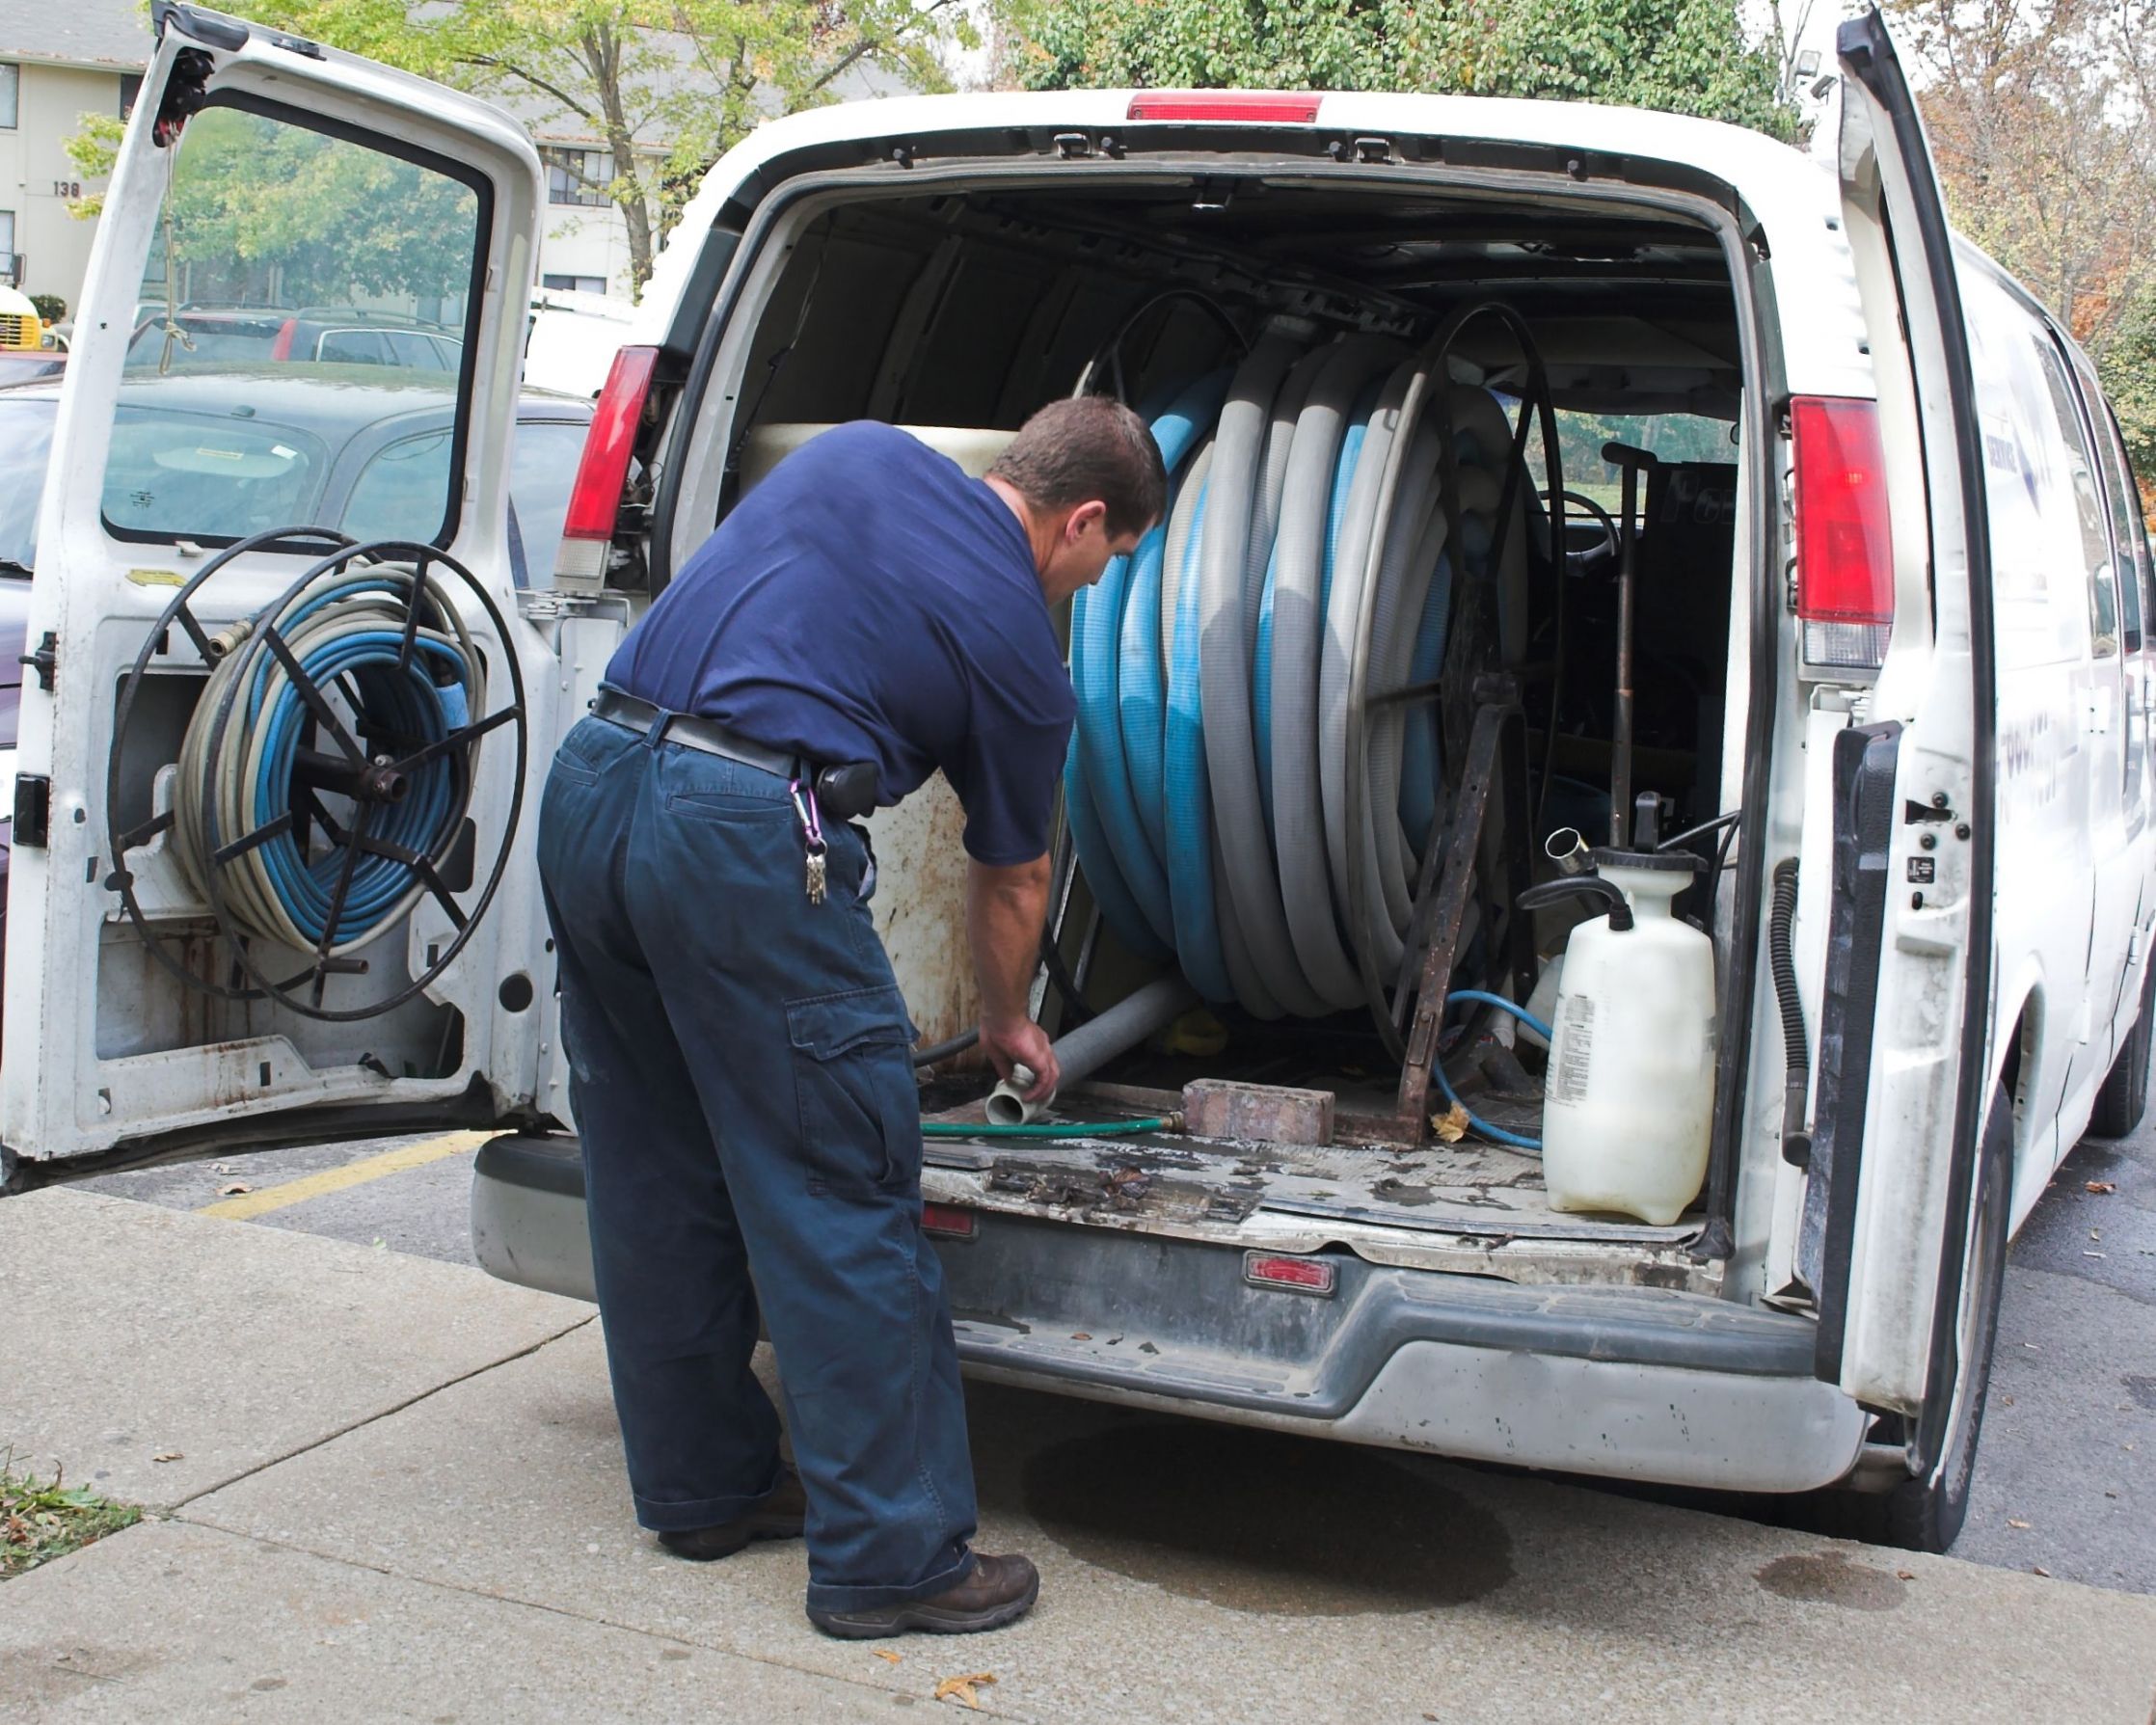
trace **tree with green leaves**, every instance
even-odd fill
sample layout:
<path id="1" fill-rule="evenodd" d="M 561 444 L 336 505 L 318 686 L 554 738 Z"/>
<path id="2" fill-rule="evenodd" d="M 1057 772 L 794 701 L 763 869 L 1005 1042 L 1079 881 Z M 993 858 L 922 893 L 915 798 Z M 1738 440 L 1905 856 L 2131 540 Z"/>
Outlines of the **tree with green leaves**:
<path id="1" fill-rule="evenodd" d="M 910 89 L 941 89 L 949 84 L 937 52 L 948 42 L 976 40 L 957 0 L 227 0 L 225 9 L 315 40 L 506 102 L 539 129 L 572 129 L 604 145 L 611 175 L 585 184 L 616 204 L 625 218 L 633 282 L 639 290 L 649 276 L 657 246 L 710 165 L 763 119 L 834 101 L 848 74 L 873 71 Z"/>
<path id="2" fill-rule="evenodd" d="M 1735 0 L 1004 0 L 1008 52 L 1014 77 L 1027 88 L 1112 87 L 1392 90 L 1609 101 L 1728 120 L 1788 137 L 1796 117 L 1777 96 L 1778 67 L 1771 49 L 1746 41 Z"/>
<path id="3" fill-rule="evenodd" d="M 2135 469 L 2145 484 L 2156 479 L 2156 282 L 2144 282 L 2117 319 L 2096 358 L 2101 382 L 2117 416 Z"/>

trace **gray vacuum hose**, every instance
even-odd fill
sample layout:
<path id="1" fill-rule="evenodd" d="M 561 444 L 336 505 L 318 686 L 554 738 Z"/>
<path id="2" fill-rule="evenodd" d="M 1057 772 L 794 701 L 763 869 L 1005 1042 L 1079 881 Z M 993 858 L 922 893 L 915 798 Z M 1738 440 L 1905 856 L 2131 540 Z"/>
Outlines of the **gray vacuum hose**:
<path id="1" fill-rule="evenodd" d="M 1163 1028 L 1198 1003 L 1198 992 L 1176 972 L 1145 986 L 1052 1044 L 1065 1084 L 1082 1079 Z M 1032 1124 L 1054 1098 L 1027 1104 L 1018 1086 L 1008 1080 L 999 1083 L 986 1100 L 985 1113 L 991 1125 Z"/>
<path id="2" fill-rule="evenodd" d="M 1300 343 L 1268 337 L 1239 367 L 1217 423 L 1199 563 L 1199 661 L 1206 762 L 1216 830 L 1224 839 L 1214 851 L 1226 892 L 1216 899 L 1226 962 L 1247 975 L 1236 979 L 1238 995 L 1253 1008 L 1253 995 L 1301 1016 L 1321 1016 L 1328 1009 L 1297 965 L 1270 848 L 1234 837 L 1262 833 L 1264 817 L 1258 783 L 1251 701 L 1253 625 L 1248 596 L 1256 590 L 1249 576 L 1253 565 L 1253 518 L 1266 514 L 1267 450 L 1273 408 Z M 1308 372 L 1297 366 L 1307 391 Z"/>
<path id="3" fill-rule="evenodd" d="M 1286 918 L 1300 970 L 1330 1007 L 1353 1006 L 1362 998 L 1358 973 L 1341 940 L 1326 856 L 1320 796 L 1318 641 L 1326 622 L 1321 595 L 1333 476 L 1352 409 L 1366 381 L 1399 358 L 1398 344 L 1365 337 L 1352 337 L 1332 347 L 1298 419 L 1290 452 L 1277 538 L 1271 741 L 1274 783 L 1273 836 Z"/>

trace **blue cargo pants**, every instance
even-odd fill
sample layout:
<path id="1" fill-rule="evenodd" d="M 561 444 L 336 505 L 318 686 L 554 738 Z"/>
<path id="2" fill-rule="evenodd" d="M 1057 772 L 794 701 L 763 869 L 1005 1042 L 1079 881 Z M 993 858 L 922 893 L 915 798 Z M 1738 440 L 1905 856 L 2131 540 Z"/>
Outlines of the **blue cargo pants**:
<path id="1" fill-rule="evenodd" d="M 564 740 L 549 777 L 539 820 L 539 868 L 558 957 L 563 1033 L 581 1144 L 597 1290 L 636 1517 L 655 1531 L 723 1523 L 752 1510 L 779 1480 L 778 1418 L 750 1366 L 761 1317 L 774 1348 L 795 1464 L 807 1490 L 808 1604 L 822 1610 L 855 1611 L 932 1597 L 970 1573 L 976 1507 L 960 1384 L 940 1262 L 920 1229 L 921 1135 L 909 1047 L 915 1034 L 861 894 L 867 846 L 849 825 L 828 822 L 828 898 L 815 905 L 805 897 L 803 842 L 783 778 L 587 716 Z"/>

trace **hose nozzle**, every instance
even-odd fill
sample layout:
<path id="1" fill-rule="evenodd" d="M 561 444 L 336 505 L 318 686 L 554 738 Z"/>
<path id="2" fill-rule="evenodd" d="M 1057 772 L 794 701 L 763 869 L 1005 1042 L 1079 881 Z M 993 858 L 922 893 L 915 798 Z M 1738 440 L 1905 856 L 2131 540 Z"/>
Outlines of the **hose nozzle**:
<path id="1" fill-rule="evenodd" d="M 1546 841 L 1546 854 L 1563 876 L 1574 876 L 1587 872 L 1593 866 L 1591 849 L 1577 829 L 1568 826 L 1551 833 Z"/>

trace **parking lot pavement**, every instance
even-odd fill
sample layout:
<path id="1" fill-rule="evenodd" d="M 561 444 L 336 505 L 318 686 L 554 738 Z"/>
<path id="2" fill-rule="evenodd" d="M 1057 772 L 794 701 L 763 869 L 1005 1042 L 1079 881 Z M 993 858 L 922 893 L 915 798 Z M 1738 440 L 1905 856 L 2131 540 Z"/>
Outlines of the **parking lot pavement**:
<path id="1" fill-rule="evenodd" d="M 0 1587 L 0 1717 L 132 1719 L 889 1718 L 964 1677 L 986 1713 L 1040 1721 L 1514 1721 L 1702 1718 L 1919 1722 L 2034 1719 L 2146 1725 L 2156 1694 L 2156 1601 L 1944 1559 L 1883 1552 L 1553 1482 L 978 1386 L 968 1392 L 984 1550 L 1025 1550 L 1043 1569 L 1041 1604 L 1026 1622 L 989 1636 L 868 1644 L 826 1641 L 802 1617 L 803 1550 L 783 1542 L 703 1566 L 670 1559 L 632 1523 L 599 1332 L 584 1308 L 410 1255 L 61 1190 L 0 1204 L 0 1291 L 8 1323 L 39 1351 L 0 1380 L 0 1423 L 54 1445 L 154 1393 L 160 1426 L 216 1463 L 165 1496 L 165 1513 Z M 180 1475 L 114 1447 L 113 1487 Z"/>
<path id="2" fill-rule="evenodd" d="M 2014 1243 L 2002 1305 L 1990 1397 L 1968 1521 L 1955 1556 L 2156 1594 L 2156 1116 L 2126 1141 L 2086 1141 L 2069 1156 Z"/>
<path id="3" fill-rule="evenodd" d="M 2156 1114 L 2131 1139 L 2086 1142 L 2073 1153 L 2014 1243 L 2003 1303 L 1993 1388 L 1965 1532 L 1954 1554 L 1972 1561 L 2146 1593 L 2156 1589 Z M 188 1210 L 215 1207 L 266 1226 L 314 1233 L 372 1248 L 469 1264 L 468 1196 L 476 1134 L 381 1140 L 290 1149 L 100 1176 L 82 1188 Z M 1684 1495 L 1683 1504 L 1758 1520 L 1803 1524 L 1806 1516 L 1788 1503 Z"/>

